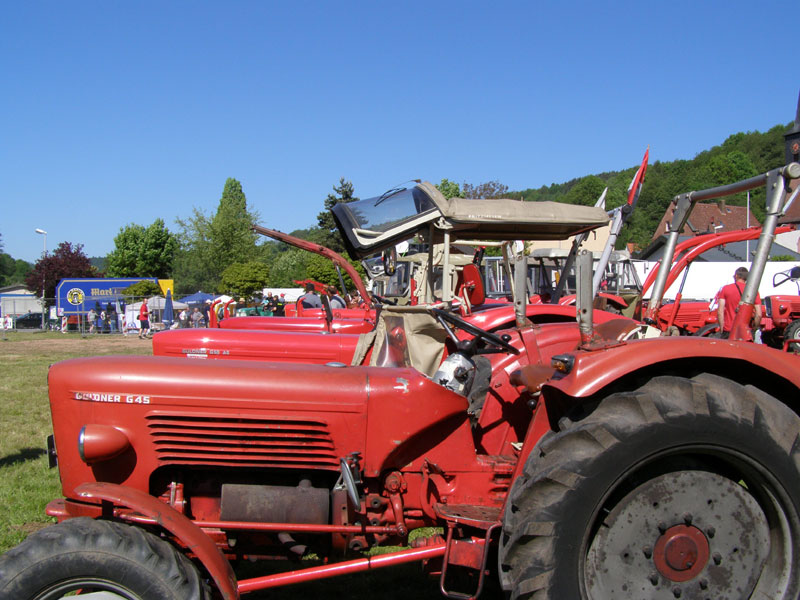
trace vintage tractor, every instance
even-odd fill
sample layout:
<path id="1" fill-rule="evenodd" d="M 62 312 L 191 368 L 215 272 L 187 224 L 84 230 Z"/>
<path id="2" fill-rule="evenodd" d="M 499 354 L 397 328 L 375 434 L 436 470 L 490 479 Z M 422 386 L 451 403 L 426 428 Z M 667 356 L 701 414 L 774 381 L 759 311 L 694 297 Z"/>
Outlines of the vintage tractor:
<path id="1" fill-rule="evenodd" d="M 748 181 L 701 194 L 682 194 L 675 203 L 765 184 L 770 192 L 767 218 L 730 341 L 684 337 L 621 341 L 614 330 L 620 319 L 593 326 L 590 285 L 579 288 L 578 325 L 561 323 L 538 326 L 525 319 L 524 293 L 517 295 L 515 327 L 491 333 L 447 310 L 430 307 L 383 308 L 372 345 L 370 366 L 270 363 L 250 361 L 191 361 L 166 357 L 105 357 L 65 361 L 50 367 L 49 388 L 54 434 L 49 451 L 60 469 L 63 497 L 52 501 L 46 511 L 61 522 L 35 534 L 0 558 L 0 600 L 61 600 L 78 594 L 92 600 L 234 599 L 257 590 L 414 561 L 427 561 L 447 598 L 477 597 L 488 577 L 496 577 L 513 598 L 755 598 L 796 599 L 800 593 L 800 404 L 800 369 L 795 355 L 743 342 L 771 236 L 786 201 L 786 181 L 800 178 L 800 164 L 791 164 Z M 503 204 L 427 206 L 410 191 L 405 200 L 419 218 L 448 216 L 454 229 L 429 229 L 432 238 L 447 238 L 476 220 L 495 222 L 496 236 L 505 235 Z M 313 552 L 323 564 L 237 580 L 230 565 L 236 559 L 300 558 Z M 392 225 L 368 221 L 359 225 L 355 245 L 392 244 Z M 443 528 L 407 549 L 363 557 L 362 550 L 381 544 L 405 544 L 410 530 L 426 526 Z M 519 259 L 515 286 L 525 290 L 525 262 Z M 578 281 L 591 277 L 590 260 L 578 262 Z M 541 359 L 541 347 L 555 352 L 548 365 Z M 577 207 L 564 206 L 560 222 Z M 575 218 L 571 230 L 590 226 Z"/>
<path id="2" fill-rule="evenodd" d="M 464 320 L 489 332 L 512 327 L 516 319 L 513 303 L 486 300 L 481 275 L 470 257 L 466 260 L 445 249 L 476 240 L 500 244 L 507 249 L 507 238 L 555 240 L 598 227 L 608 223 L 608 215 L 600 207 L 581 207 L 565 212 L 563 205 L 521 202 L 513 200 L 459 200 L 456 210 L 447 208 L 452 205 L 431 184 L 421 183 L 387 198 L 370 198 L 351 203 L 348 210 L 355 214 L 371 214 L 382 222 L 394 217 L 392 243 L 418 236 L 432 239 L 428 274 L 420 279 L 424 302 L 434 306 L 457 310 Z M 156 356 L 178 356 L 194 358 L 237 359 L 327 363 L 332 361 L 350 364 L 371 364 L 371 350 L 357 356 L 355 351 L 360 342 L 360 334 L 374 331 L 378 304 L 371 309 L 318 310 L 320 317 L 242 317 L 222 320 L 222 328 L 174 330 L 153 336 L 153 351 Z M 569 339 L 577 342 L 574 306 L 537 304 L 526 306 L 526 317 L 532 324 L 571 323 Z M 366 296 L 366 287 L 352 266 L 340 255 L 324 247 L 258 226 L 257 231 L 327 257 L 344 270 Z M 468 217 L 484 209 L 487 202 L 504 213 L 487 222 Z M 380 252 L 386 243 L 370 240 L 352 253 L 359 257 Z M 341 230 L 350 233 L 362 226 L 341 212 L 336 217 Z M 405 194 L 416 198 L 416 204 L 428 207 L 425 219 L 409 212 L 417 209 L 411 201 L 397 207 L 396 202 L 404 202 Z M 618 315 L 603 313 L 595 317 L 598 323 L 618 319 Z M 505 251 L 506 267 L 511 271 L 511 256 Z M 551 355 L 544 352 L 540 360 L 548 361 Z M 636 327 L 627 318 L 625 327 Z"/>
<path id="3" fill-rule="evenodd" d="M 370 354 L 369 367 L 236 361 L 191 361 L 162 357 L 109 357 L 68 361 L 52 366 L 49 377 L 54 432 L 50 453 L 59 464 L 63 496 L 47 508 L 61 523 L 32 536 L 0 559 L 0 598 L 54 600 L 82 594 L 87 600 L 236 597 L 260 589 L 419 560 L 439 573 L 441 590 L 450 598 L 478 596 L 491 567 L 488 557 L 498 548 L 497 576 L 511 596 L 548 598 L 735 597 L 797 598 L 799 582 L 797 552 L 800 504 L 795 396 L 800 384 L 795 356 L 737 341 L 747 337 L 746 325 L 778 216 L 786 204 L 786 181 L 800 177 L 800 165 L 792 164 L 743 183 L 675 198 L 684 207 L 699 198 L 766 184 L 769 192 L 768 216 L 730 341 L 686 339 L 621 340 L 623 318 L 593 326 L 590 285 L 579 289 L 578 324 L 533 325 L 525 314 L 525 260 L 517 260 L 514 328 L 491 332 L 446 309 L 453 298 L 442 297 L 442 307 L 384 308 L 373 336 L 364 336 L 356 354 Z M 553 237 L 588 229 L 598 217 L 578 207 L 562 207 L 539 223 L 514 223 L 505 203 L 428 202 L 416 187 L 377 199 L 363 211 L 342 212 L 340 222 L 350 222 L 348 245 L 354 255 L 392 246 L 407 221 L 426 226 L 431 243 L 444 242 L 487 220 L 486 237 L 519 236 L 550 223 Z M 245 558 L 299 558 L 312 552 L 330 563 L 237 581 L 228 561 Z M 375 545 L 404 543 L 411 528 L 439 525 L 443 530 L 408 550 L 350 559 L 345 556 Z M 399 220 L 386 222 L 376 209 L 388 202 Z M 590 276 L 590 261 L 579 261 L 578 280 Z M 663 294 L 666 273 L 654 285 Z"/>

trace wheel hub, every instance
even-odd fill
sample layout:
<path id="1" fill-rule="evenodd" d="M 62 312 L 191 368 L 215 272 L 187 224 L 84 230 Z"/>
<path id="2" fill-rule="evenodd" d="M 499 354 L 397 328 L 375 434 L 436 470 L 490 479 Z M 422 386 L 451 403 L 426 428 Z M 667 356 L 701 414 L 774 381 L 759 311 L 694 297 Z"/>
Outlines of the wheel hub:
<path id="1" fill-rule="evenodd" d="M 691 580 L 704 570 L 710 556 L 709 543 L 704 533 L 696 527 L 684 525 L 676 525 L 668 529 L 656 542 L 653 553 L 653 560 L 659 573 L 672 581 L 681 582 Z"/>
<path id="2" fill-rule="evenodd" d="M 679 471 L 658 476 L 643 483 L 604 509 L 593 537 L 588 543 L 583 570 L 583 584 L 587 597 L 593 600 L 638 600 L 645 598 L 664 600 L 699 598 L 749 597 L 757 584 L 770 550 L 770 536 L 765 513 L 747 489 L 731 479 L 707 471 Z"/>

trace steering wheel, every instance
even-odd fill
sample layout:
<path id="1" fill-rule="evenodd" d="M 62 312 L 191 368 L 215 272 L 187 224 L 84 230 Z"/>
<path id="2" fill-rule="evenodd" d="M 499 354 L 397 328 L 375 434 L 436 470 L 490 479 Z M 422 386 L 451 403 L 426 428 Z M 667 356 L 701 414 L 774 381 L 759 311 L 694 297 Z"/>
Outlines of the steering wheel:
<path id="1" fill-rule="evenodd" d="M 506 351 L 516 355 L 520 354 L 520 351 L 495 334 L 480 328 L 466 321 L 452 312 L 436 308 L 428 309 L 437 317 L 446 322 L 468 333 L 478 339 L 482 339 L 487 343 L 500 348 Z"/>

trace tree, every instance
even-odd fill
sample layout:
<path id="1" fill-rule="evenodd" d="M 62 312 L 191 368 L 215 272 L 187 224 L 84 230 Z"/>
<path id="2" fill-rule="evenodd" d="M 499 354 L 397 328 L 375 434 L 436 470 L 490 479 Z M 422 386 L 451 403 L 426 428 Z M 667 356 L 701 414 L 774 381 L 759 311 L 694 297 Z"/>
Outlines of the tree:
<path id="1" fill-rule="evenodd" d="M 281 253 L 278 257 L 272 264 L 270 270 L 269 287 L 293 287 L 297 285 L 293 281 L 307 279 L 306 268 L 309 258 L 313 255 L 307 251 L 293 248 Z"/>
<path id="2" fill-rule="evenodd" d="M 257 220 L 256 216 L 248 212 L 246 198 L 240 182 L 232 178 L 227 178 L 216 213 L 210 223 L 211 246 L 210 251 L 211 257 L 219 272 L 223 271 L 228 266 L 235 263 L 247 262 L 255 257 L 257 234 L 251 230 Z"/>
<path id="3" fill-rule="evenodd" d="M 222 274 L 221 279 L 222 290 L 233 296 L 248 298 L 265 288 L 269 280 L 269 267 L 261 262 L 255 261 L 250 261 L 245 263 L 234 263 L 228 266 Z"/>
<path id="4" fill-rule="evenodd" d="M 340 203 L 347 203 L 359 200 L 354 195 L 354 187 L 352 183 L 341 177 L 338 187 L 334 185 L 333 190 L 335 194 L 328 194 L 324 202 L 325 210 L 317 215 L 318 226 L 324 232 L 324 240 L 322 244 L 340 253 L 344 251 L 344 245 L 341 238 L 330 210 L 336 205 Z"/>
<path id="5" fill-rule="evenodd" d="M 45 297 L 54 299 L 56 286 L 62 278 L 72 278 L 93 277 L 97 276 L 97 272 L 91 264 L 88 257 L 84 253 L 82 244 L 73 245 L 68 242 L 62 242 L 57 247 L 54 252 L 43 257 L 36 262 L 33 268 L 25 278 L 25 283 L 28 289 L 41 293 L 43 279 L 45 283 Z"/>
<path id="6" fill-rule="evenodd" d="M 440 183 L 436 185 L 437 189 L 443 194 L 445 198 L 449 199 L 455 197 L 462 197 L 462 192 L 458 184 L 445 178 L 440 181 Z"/>
<path id="7" fill-rule="evenodd" d="M 496 180 L 490 181 L 473 185 L 465 182 L 462 187 L 463 197 L 472 199 L 483 198 L 500 198 L 507 197 L 508 187 Z"/>
<path id="8" fill-rule="evenodd" d="M 120 229 L 119 233 L 115 238 L 115 249 L 107 256 L 107 274 L 112 277 L 148 277 L 167 278 L 172 274 L 174 258 L 178 247 L 178 241 L 175 235 L 169 232 L 163 220 L 159 218 L 146 228 L 137 224 L 130 224 Z"/>
<path id="9" fill-rule="evenodd" d="M 589 176 L 580 179 L 570 190 L 564 197 L 562 201 L 572 204 L 576 204 L 588 206 L 593 206 L 601 195 L 606 186 L 606 182 L 598 176 Z"/>
<path id="10" fill-rule="evenodd" d="M 307 278 L 329 285 L 333 285 L 338 289 L 342 287 L 334 264 L 329 259 L 319 255 L 314 254 L 309 256 L 306 267 L 306 276 L 301 279 Z M 345 284 L 348 289 L 353 289 L 355 286 L 348 275 L 343 270 L 342 274 Z M 359 264 L 347 259 L 350 263 L 363 278 L 365 274 L 363 267 Z"/>
<path id="11" fill-rule="evenodd" d="M 145 280 L 134 283 L 121 291 L 122 294 L 129 297 L 140 298 L 145 297 L 158 296 L 162 294 L 161 288 L 154 282 L 148 280 Z"/>
<path id="12" fill-rule="evenodd" d="M 33 267 L 33 265 L 21 259 L 15 259 L 8 254 L 2 253 L 0 256 L 0 286 L 23 283 L 26 277 Z"/>
<path id="13" fill-rule="evenodd" d="M 192 216 L 185 220 L 177 219 L 177 223 L 181 228 L 179 239 L 180 248 L 176 254 L 174 273 L 177 285 L 183 291 L 206 289 L 217 290 L 219 285 L 221 274 L 230 264 L 252 260 L 257 257 L 259 252 L 256 245 L 256 235 L 251 229 L 258 219 L 257 213 L 248 211 L 245 196 L 240 182 L 230 177 L 226 182 L 215 214 L 211 219 L 200 209 L 194 208 Z"/>

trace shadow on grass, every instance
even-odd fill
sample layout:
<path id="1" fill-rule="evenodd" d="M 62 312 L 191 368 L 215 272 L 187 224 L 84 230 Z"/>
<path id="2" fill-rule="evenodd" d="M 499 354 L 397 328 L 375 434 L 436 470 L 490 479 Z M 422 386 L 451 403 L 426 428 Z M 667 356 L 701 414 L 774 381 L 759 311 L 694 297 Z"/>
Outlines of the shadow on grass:
<path id="1" fill-rule="evenodd" d="M 5 457 L 0 458 L 0 468 L 31 460 L 35 460 L 48 452 L 42 448 L 23 448 L 16 453 Z"/>

